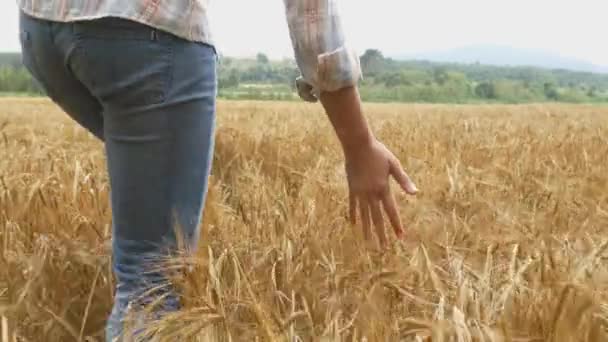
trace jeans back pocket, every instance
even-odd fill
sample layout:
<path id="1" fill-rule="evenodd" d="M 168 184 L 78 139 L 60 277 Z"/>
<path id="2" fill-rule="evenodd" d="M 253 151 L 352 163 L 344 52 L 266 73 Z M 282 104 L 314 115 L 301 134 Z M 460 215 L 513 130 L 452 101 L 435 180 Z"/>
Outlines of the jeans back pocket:
<path id="1" fill-rule="evenodd" d="M 171 82 L 172 66 L 172 39 L 156 30 L 145 25 L 121 19 L 113 18 L 74 23 L 74 32 L 77 43 L 69 62 L 71 69 L 79 80 L 84 83 L 105 108 L 132 109 L 158 104 L 164 102 Z"/>

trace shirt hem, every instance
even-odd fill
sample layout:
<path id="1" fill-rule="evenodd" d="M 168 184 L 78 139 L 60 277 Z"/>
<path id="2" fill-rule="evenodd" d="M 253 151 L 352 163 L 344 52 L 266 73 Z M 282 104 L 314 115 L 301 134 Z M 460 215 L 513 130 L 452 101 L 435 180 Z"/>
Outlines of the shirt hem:
<path id="1" fill-rule="evenodd" d="M 136 22 L 174 35 L 188 41 L 207 44 L 215 48 L 216 47 L 212 39 L 207 35 L 198 36 L 192 35 L 188 35 L 158 24 L 153 24 L 139 18 L 121 14 L 107 13 L 96 15 L 87 15 L 72 17 L 68 17 L 63 19 L 55 18 L 49 18 L 40 14 L 29 11 L 22 8 L 20 10 L 27 15 L 38 19 L 57 22 L 66 23 L 81 21 L 88 21 L 111 17 L 124 19 Z"/>

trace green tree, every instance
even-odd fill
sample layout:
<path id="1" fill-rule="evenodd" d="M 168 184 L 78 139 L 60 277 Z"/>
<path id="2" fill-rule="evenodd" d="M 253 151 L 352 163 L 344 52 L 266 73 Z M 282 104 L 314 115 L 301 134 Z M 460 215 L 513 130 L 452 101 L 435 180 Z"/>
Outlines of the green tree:
<path id="1" fill-rule="evenodd" d="M 376 49 L 368 49 L 360 58 L 360 62 L 364 73 L 371 76 L 379 73 L 383 70 L 385 62 L 384 57 L 380 51 Z"/>
<path id="2" fill-rule="evenodd" d="M 266 55 L 262 53 L 258 53 L 256 57 L 257 62 L 258 64 L 262 64 L 264 65 L 269 64 L 269 59 Z"/>
<path id="3" fill-rule="evenodd" d="M 483 82 L 478 84 L 475 88 L 475 92 L 476 96 L 477 96 L 484 99 L 495 99 L 496 97 L 495 89 L 494 88 L 494 84 L 491 82 Z"/>
<path id="4" fill-rule="evenodd" d="M 439 66 L 441 67 L 435 67 L 433 70 L 433 76 L 434 80 L 437 84 L 442 85 L 449 79 L 448 74 L 445 67 Z"/>
<path id="5" fill-rule="evenodd" d="M 545 82 L 543 87 L 544 89 L 544 93 L 546 98 L 550 100 L 558 100 L 559 98 L 559 94 L 554 84 L 547 82 Z"/>

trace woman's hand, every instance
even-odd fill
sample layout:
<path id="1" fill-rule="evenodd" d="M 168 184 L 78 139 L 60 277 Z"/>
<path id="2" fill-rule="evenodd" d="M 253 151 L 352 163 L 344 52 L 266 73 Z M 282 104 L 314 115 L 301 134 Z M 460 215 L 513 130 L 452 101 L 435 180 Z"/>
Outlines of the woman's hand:
<path id="1" fill-rule="evenodd" d="M 404 230 L 390 186 L 390 177 L 392 176 L 406 193 L 413 195 L 417 193 L 418 189 L 403 169 L 398 159 L 379 141 L 372 139 L 369 144 L 345 152 L 346 164 L 346 171 L 349 189 L 350 219 L 352 223 L 356 225 L 356 217 L 360 217 L 364 235 L 367 240 L 371 239 L 371 225 L 375 226 L 375 231 L 381 245 L 385 246 L 387 242 L 384 220 L 381 208 L 383 208 L 397 237 L 402 238 L 404 234 Z"/>
<path id="2" fill-rule="evenodd" d="M 350 202 L 350 219 L 355 224 L 358 210 L 365 238 L 370 240 L 372 221 L 381 244 L 385 247 L 387 240 L 381 206 L 384 210 L 397 236 L 401 238 L 404 234 L 394 197 L 390 188 L 390 176 L 394 177 L 404 191 L 413 195 L 418 191 L 414 184 L 402 168 L 398 159 L 380 142 L 375 138 L 363 114 L 358 89 L 354 87 L 346 87 L 337 91 L 321 93 L 321 101 L 333 126 L 342 146 L 345 156 Z"/>

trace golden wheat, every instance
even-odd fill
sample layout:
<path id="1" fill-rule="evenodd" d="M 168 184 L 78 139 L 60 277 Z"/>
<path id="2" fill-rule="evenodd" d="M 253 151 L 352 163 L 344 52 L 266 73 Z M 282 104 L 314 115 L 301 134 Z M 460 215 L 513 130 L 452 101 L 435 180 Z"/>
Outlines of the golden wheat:
<path id="1" fill-rule="evenodd" d="M 221 102 L 213 171 L 198 255 L 172 260 L 177 265 L 186 262 L 193 268 L 176 279 L 184 293 L 184 309 L 151 326 L 151 330 L 163 341 L 607 341 L 608 310 L 608 171 L 608 107 L 575 105 L 473 106 L 395 105 L 365 105 L 366 112 L 377 135 L 397 154 L 422 192 L 415 198 L 399 196 L 400 212 L 408 228 L 407 239 L 382 252 L 364 248 L 360 231 L 346 222 L 346 190 L 340 149 L 320 107 L 303 104 L 257 102 Z M 109 266 L 110 213 L 103 147 L 46 100 L 2 99 L 0 105 L 0 295 L 1 341 L 101 341 L 112 297 L 112 275 Z"/>

